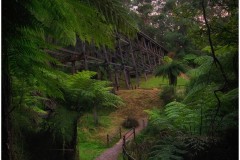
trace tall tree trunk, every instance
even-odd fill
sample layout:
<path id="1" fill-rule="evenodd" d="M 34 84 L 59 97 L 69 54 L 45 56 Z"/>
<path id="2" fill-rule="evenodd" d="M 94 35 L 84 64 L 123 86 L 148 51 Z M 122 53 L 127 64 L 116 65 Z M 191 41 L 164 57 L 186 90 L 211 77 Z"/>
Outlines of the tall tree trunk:
<path id="1" fill-rule="evenodd" d="M 10 113 L 11 99 L 11 86 L 9 73 L 8 62 L 8 58 L 5 51 L 5 53 L 2 54 L 2 66 L 3 70 L 2 81 L 2 122 L 2 159 L 5 160 L 11 160 L 12 158 L 12 146 L 11 127 L 11 123 L 10 116 L 9 111 Z"/>
<path id="2" fill-rule="evenodd" d="M 78 120 L 80 119 L 80 115 L 78 115 L 74 123 L 74 130 L 73 143 L 72 143 L 74 150 L 74 152 L 72 156 L 73 156 L 72 159 L 75 160 L 80 160 L 79 157 L 79 149 L 77 144 L 79 143 L 78 140 Z"/>
<path id="3" fill-rule="evenodd" d="M 172 74 L 170 74 L 168 75 L 169 81 L 169 85 L 171 85 L 176 86 L 177 84 L 177 77 Z"/>
<path id="4" fill-rule="evenodd" d="M 97 111 L 97 105 L 94 105 L 93 111 L 94 121 L 95 126 L 98 126 L 99 122 Z"/>

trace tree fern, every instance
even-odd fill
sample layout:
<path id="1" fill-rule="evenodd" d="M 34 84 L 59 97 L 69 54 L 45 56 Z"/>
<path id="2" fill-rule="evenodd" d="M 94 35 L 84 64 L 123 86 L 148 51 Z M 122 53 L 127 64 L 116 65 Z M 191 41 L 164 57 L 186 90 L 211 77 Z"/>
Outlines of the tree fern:
<path id="1" fill-rule="evenodd" d="M 110 107 L 117 107 L 122 104 L 123 104 L 122 100 L 117 96 L 110 92 L 111 88 L 112 89 L 109 85 L 110 83 L 106 81 L 101 81 L 93 79 L 90 78 L 96 74 L 95 72 L 87 71 L 82 71 L 84 72 L 79 72 L 73 75 L 69 75 L 69 78 L 65 81 L 66 86 L 64 87 L 66 94 L 66 98 L 72 102 L 72 104 L 76 110 L 80 110 L 83 105 L 87 111 L 88 110 L 93 109 L 94 113 L 94 115 L 97 115 L 97 110 L 101 107 L 105 106 Z M 98 119 L 98 116 L 94 118 Z"/>
<path id="2" fill-rule="evenodd" d="M 90 43 L 94 41 L 97 46 L 104 44 L 110 47 L 113 47 L 114 37 L 114 28 L 118 28 L 123 33 L 129 35 L 133 35 L 137 30 L 133 27 L 129 27 L 129 23 L 134 24 L 132 20 L 129 20 L 129 15 L 127 15 L 127 11 L 122 7 L 118 1 L 109 0 L 105 0 L 105 2 L 95 1 L 88 1 L 89 3 L 82 1 L 77 1 L 73 0 L 69 1 L 62 0 L 54 1 L 41 1 L 35 0 L 26 6 L 30 11 L 46 28 L 48 36 L 53 36 L 58 42 L 62 42 L 62 44 L 75 44 L 77 34 L 84 42 L 85 40 Z M 118 23 L 120 21 L 123 23 Z M 108 17 L 113 16 L 110 18 Z"/>
<path id="3" fill-rule="evenodd" d="M 75 127 L 75 122 L 77 121 L 78 113 L 74 111 L 69 110 L 61 106 L 59 106 L 55 111 L 54 115 L 48 120 L 43 123 L 43 130 L 47 131 L 48 132 L 52 134 L 50 135 L 54 138 L 53 141 L 58 141 L 62 142 L 64 141 L 68 143 L 71 142 L 74 134 Z"/>
<path id="4" fill-rule="evenodd" d="M 3 114 L 5 117 L 3 118 L 4 124 L 4 136 L 7 141 L 5 144 L 9 144 L 9 146 L 4 145 L 4 155 L 11 156 L 8 152 L 9 148 L 11 149 L 11 142 L 7 142 L 11 138 L 9 127 L 10 121 L 9 114 L 13 116 L 16 110 L 22 107 L 29 107 L 32 111 L 31 107 L 41 107 L 41 102 L 45 99 L 51 98 L 58 99 L 63 99 L 63 79 L 67 77 L 63 73 L 56 70 L 52 64 L 59 65 L 57 61 L 46 53 L 46 49 L 52 50 L 57 48 L 75 44 L 77 35 L 82 41 L 93 42 L 98 46 L 103 45 L 113 48 L 115 37 L 114 29 L 116 28 L 129 35 L 132 30 L 135 34 L 135 29 L 130 28 L 126 22 L 117 10 L 111 10 L 114 14 L 114 21 L 110 21 L 109 12 L 102 12 L 102 6 L 106 9 L 112 9 L 110 5 L 105 6 L 101 3 L 101 8 L 96 7 L 96 2 L 92 1 L 88 4 L 83 1 L 70 0 L 70 1 L 63 0 L 49 1 L 44 0 L 42 1 L 37 0 L 29 1 L 17 1 L 11 0 L 9 1 L 4 1 L 3 30 L 4 33 L 3 38 L 3 67 L 4 97 Z M 117 1 L 108 1 L 115 5 Z M 90 95 L 92 92 L 84 92 Z M 122 15 L 127 12 L 121 12 Z M 10 99 L 15 101 L 11 103 Z M 114 97 L 107 96 L 111 99 Z M 118 24 L 119 21 L 124 22 Z M 126 10 L 122 8 L 122 11 Z"/>
<path id="5" fill-rule="evenodd" d="M 184 142 L 180 141 L 175 138 L 169 137 L 167 137 L 162 140 L 158 141 L 151 149 L 150 153 L 149 154 L 149 160 L 184 160 L 183 155 L 188 152 L 185 150 L 185 146 Z"/>
<path id="6" fill-rule="evenodd" d="M 198 77 L 209 72 L 211 68 L 211 66 L 213 63 L 213 58 L 209 56 L 202 56 L 197 58 L 194 60 L 194 64 L 195 63 L 200 66 L 195 69 L 190 70 L 188 74 L 192 77 Z"/>
<path id="7" fill-rule="evenodd" d="M 155 76 L 160 76 L 167 77 L 169 80 L 169 84 L 172 85 L 176 85 L 177 83 L 177 77 L 181 72 L 185 73 L 186 71 L 186 70 L 180 62 L 179 62 L 174 61 L 170 62 L 158 67 L 155 71 Z"/>

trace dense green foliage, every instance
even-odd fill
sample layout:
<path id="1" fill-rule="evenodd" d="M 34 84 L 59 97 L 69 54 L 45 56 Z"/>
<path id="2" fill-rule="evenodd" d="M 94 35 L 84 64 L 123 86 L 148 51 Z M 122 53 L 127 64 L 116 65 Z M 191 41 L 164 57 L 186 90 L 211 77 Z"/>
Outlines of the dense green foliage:
<path id="1" fill-rule="evenodd" d="M 144 134 L 144 138 L 139 142 L 143 145 L 151 144 L 152 148 L 144 153 L 149 153 L 149 159 L 228 159 L 226 158 L 233 159 L 237 156 L 237 150 L 238 106 L 238 88 L 237 81 L 238 77 L 234 73 L 233 66 L 231 62 L 234 58 L 234 52 L 230 52 L 230 48 L 220 53 L 218 51 L 218 57 L 221 63 L 230 65 L 230 67 L 226 65 L 224 68 L 227 74 L 227 78 L 229 79 L 228 88 L 222 92 L 216 93 L 216 90 L 223 85 L 224 81 L 221 75 L 217 72 L 218 68 L 214 64 L 212 57 L 208 56 L 199 57 L 194 61 L 198 67 L 189 71 L 190 81 L 187 87 L 187 92 L 182 101 L 178 102 L 174 101 L 165 105 L 163 109 L 159 110 L 159 109 L 148 111 L 150 118 L 150 124 Z M 218 96 L 220 103 L 220 108 L 216 96 Z M 228 58 L 224 57 L 228 53 Z M 224 149 L 228 147 L 228 151 Z"/>
<path id="2" fill-rule="evenodd" d="M 83 139 L 85 135 L 77 132 L 77 120 L 84 111 L 93 111 L 95 128 L 99 123 L 98 112 L 103 107 L 116 107 L 122 104 L 122 100 L 111 92 L 110 82 L 94 80 L 95 72 L 85 71 L 70 75 L 61 71 L 62 64 L 48 54 L 49 50 L 56 50 L 70 45 L 74 46 L 78 38 L 83 42 L 93 43 L 98 47 L 105 46 L 114 50 L 115 34 L 117 32 L 133 38 L 137 30 L 135 23 L 128 12 L 118 0 L 57 0 L 53 1 L 41 0 L 21 1 L 10 0 L 3 1 L 2 56 L 2 89 L 3 93 L 2 100 L 2 149 L 3 159 L 9 160 L 52 159 L 79 159 L 77 144 L 78 136 Z M 164 89 L 161 94 L 167 97 L 166 105 L 161 109 L 148 110 L 150 121 L 148 128 L 141 136 L 139 142 L 147 146 L 142 154 L 148 159 L 233 159 L 237 158 L 238 122 L 238 28 L 238 5 L 237 1 L 204 0 L 200 1 L 188 0 L 169 0 L 165 1 L 159 0 L 154 4 L 147 0 L 136 0 L 132 1 L 123 1 L 132 7 L 138 6 L 134 15 L 137 20 L 139 27 L 151 37 L 171 51 L 168 56 L 175 59 L 165 58 L 167 63 L 156 69 L 156 76 L 162 75 L 168 77 L 170 85 L 177 85 L 177 75 L 186 70 L 181 66 L 182 62 L 188 65 L 188 75 L 190 81 L 186 88 L 186 93 L 183 98 L 177 99 L 178 95 L 170 89 Z M 71 154 L 64 149 L 73 149 Z"/>
<path id="3" fill-rule="evenodd" d="M 181 63 L 174 61 L 170 61 L 172 62 L 165 63 L 164 65 L 160 66 L 157 68 L 156 68 L 155 72 L 155 76 L 160 76 L 167 77 L 169 81 L 169 85 L 173 85 L 176 86 L 177 84 L 177 78 L 180 74 L 181 73 L 185 73 L 186 71 L 186 70 Z"/>
<path id="4" fill-rule="evenodd" d="M 150 123 L 147 129 L 138 137 L 138 148 L 141 156 L 145 159 L 212 159 L 237 159 L 238 141 L 238 56 L 238 46 L 237 39 L 238 35 L 237 26 L 237 18 L 238 10 L 237 1 L 210 1 L 206 0 L 198 1 L 185 0 L 181 1 L 168 0 L 164 4 L 159 0 L 157 4 L 146 1 L 133 1 L 132 6 L 137 4 L 141 5 L 139 12 L 141 17 L 146 13 L 154 13 L 154 8 L 159 11 L 157 15 L 146 14 L 144 21 L 151 26 L 141 26 L 155 38 L 161 40 L 164 44 L 173 54 L 168 53 L 168 56 L 174 59 L 156 70 L 159 73 L 167 75 L 170 64 L 176 60 L 188 65 L 188 70 L 187 75 L 190 80 L 186 88 L 186 92 L 182 100 L 176 100 L 177 93 L 171 92 L 171 89 L 165 89 L 159 94 L 166 99 L 173 99 L 161 109 L 147 110 L 150 117 Z M 151 28 L 151 31 L 146 29 Z M 144 7 L 146 11 L 142 10 Z"/>
<path id="5" fill-rule="evenodd" d="M 101 81 L 91 78 L 97 73 L 88 71 L 82 71 L 84 72 L 79 72 L 73 75 L 65 75 L 59 76 L 59 91 L 61 94 L 61 98 L 47 97 L 43 97 L 42 92 L 38 91 L 34 95 L 30 94 L 29 96 L 27 90 L 21 98 L 21 104 L 13 112 L 13 127 L 16 135 L 16 139 L 14 145 L 14 149 L 16 150 L 16 154 L 19 158 L 24 157 L 23 159 L 46 159 L 49 150 L 54 150 L 58 148 L 63 148 L 63 153 L 59 156 L 58 152 L 54 152 L 48 159 L 54 159 L 54 154 L 58 156 L 55 158 L 62 159 L 61 155 L 67 156 L 70 160 L 74 155 L 70 156 L 64 152 L 64 149 L 70 147 L 74 147 L 77 140 L 77 121 L 82 112 L 85 112 L 93 109 L 95 105 L 100 109 L 103 107 L 116 107 L 122 104 L 122 102 L 120 98 L 110 92 L 111 88 L 108 82 L 104 81 Z M 36 153 L 35 147 L 28 149 L 32 144 L 36 143 L 39 147 L 43 147 L 42 142 L 49 141 L 45 147 L 45 149 L 40 153 Z M 32 152 L 29 155 L 21 154 L 21 150 Z M 35 143 L 24 140 L 29 137 Z M 19 138 L 24 139 L 21 143 L 17 141 Z M 15 102 L 20 103 L 16 96 Z M 41 135 L 43 136 L 36 137 L 36 135 Z M 31 154 L 35 152 L 35 155 Z M 22 144 L 22 146 L 18 146 Z"/>
<path id="6" fill-rule="evenodd" d="M 116 106 L 122 102 L 118 97 L 110 93 L 109 82 L 100 81 L 92 79 L 94 72 L 81 72 L 74 75 L 69 75 L 60 71 L 61 64 L 47 53 L 48 50 L 54 50 L 71 45 L 75 45 L 78 37 L 84 42 L 93 43 L 97 46 L 106 46 L 113 49 L 115 42 L 115 33 L 118 32 L 130 37 L 134 36 L 137 30 L 134 23 L 128 13 L 117 0 L 94 1 L 78 1 L 74 0 L 40 1 L 36 0 L 30 1 L 17 1 L 11 0 L 3 2 L 3 44 L 2 56 L 3 84 L 3 105 L 2 109 L 3 121 L 3 159 L 67 159 L 71 159 L 75 155 L 70 155 L 63 150 L 66 148 L 74 148 L 76 141 L 76 123 L 81 112 L 97 107 L 108 106 Z M 49 150 L 54 150 L 49 157 Z M 39 147 L 45 148 L 39 152 Z"/>
<path id="7" fill-rule="evenodd" d="M 175 98 L 175 90 L 174 86 L 164 86 L 162 89 L 162 90 L 159 95 L 160 99 L 163 100 L 164 104 L 166 104 L 174 100 Z"/>

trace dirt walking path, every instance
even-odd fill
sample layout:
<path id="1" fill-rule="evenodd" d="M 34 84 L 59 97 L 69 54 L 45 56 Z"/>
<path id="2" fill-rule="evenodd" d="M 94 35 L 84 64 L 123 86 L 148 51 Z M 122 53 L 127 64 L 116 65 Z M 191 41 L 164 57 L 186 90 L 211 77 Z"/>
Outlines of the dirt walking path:
<path id="1" fill-rule="evenodd" d="M 144 110 L 149 109 L 155 106 L 159 106 L 161 103 L 159 100 L 158 96 L 159 90 L 156 89 L 150 90 L 136 89 L 138 90 L 121 90 L 116 93 L 124 100 L 124 101 L 126 105 L 125 106 L 120 108 L 117 112 L 113 112 L 110 116 L 122 118 L 124 119 L 128 117 L 133 117 L 138 120 L 139 124 L 139 125 L 136 129 L 136 134 L 138 134 L 143 128 L 147 126 L 147 115 L 144 111 Z M 94 160 L 117 160 L 118 156 L 122 151 L 122 139 L 120 139 L 114 146 L 108 149 L 104 152 L 98 157 Z M 133 134 L 127 139 L 129 140 L 133 138 Z M 144 119 L 144 123 L 143 125 L 143 121 Z"/>

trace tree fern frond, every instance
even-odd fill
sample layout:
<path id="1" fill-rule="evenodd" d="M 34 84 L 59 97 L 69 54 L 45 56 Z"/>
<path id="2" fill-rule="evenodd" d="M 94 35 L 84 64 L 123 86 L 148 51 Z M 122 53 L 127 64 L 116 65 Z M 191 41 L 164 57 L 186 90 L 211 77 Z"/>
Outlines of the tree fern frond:
<path id="1" fill-rule="evenodd" d="M 149 159 L 153 160 L 154 159 L 165 160 L 169 159 L 169 160 L 173 159 L 176 160 L 181 160 L 183 159 L 183 155 L 188 152 L 185 149 L 184 151 L 185 146 L 184 142 L 178 139 L 171 137 L 167 137 L 162 140 L 158 141 L 151 149 L 150 153 L 149 154 Z"/>
<path id="2" fill-rule="evenodd" d="M 210 56 L 203 56 L 196 58 L 194 61 L 195 63 L 199 65 L 199 67 L 191 70 L 188 73 L 188 75 L 192 77 L 198 77 L 204 74 L 207 74 L 210 70 L 213 63 L 213 58 Z"/>
<path id="3" fill-rule="evenodd" d="M 49 122 L 46 122 L 43 124 L 44 130 L 51 133 L 53 137 L 55 137 L 58 139 L 54 139 L 61 142 L 64 138 L 64 141 L 69 142 L 71 142 L 72 139 L 74 134 L 74 122 L 77 120 L 78 114 L 77 112 L 68 110 L 66 108 L 62 107 L 58 107 L 54 116 L 47 121 Z"/>

